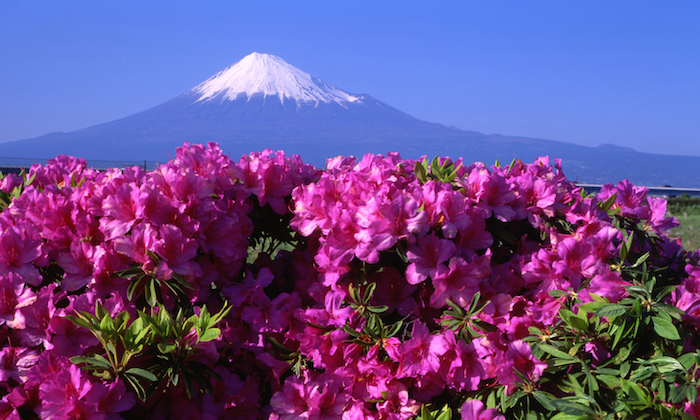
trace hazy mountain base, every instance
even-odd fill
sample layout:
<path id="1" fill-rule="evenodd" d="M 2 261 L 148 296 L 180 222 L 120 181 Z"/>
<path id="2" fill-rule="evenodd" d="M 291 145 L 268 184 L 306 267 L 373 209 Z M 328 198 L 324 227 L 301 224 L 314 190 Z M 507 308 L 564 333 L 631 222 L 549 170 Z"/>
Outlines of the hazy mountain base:
<path id="1" fill-rule="evenodd" d="M 498 159 L 502 164 L 509 164 L 514 157 L 528 163 L 540 156 L 562 159 L 565 174 L 573 181 L 598 184 L 615 183 L 626 178 L 636 185 L 688 187 L 700 187 L 700 172 L 693 169 L 700 166 L 700 157 L 656 155 L 637 152 L 631 149 L 607 145 L 595 148 L 548 140 L 500 135 L 487 135 L 471 131 L 465 131 L 419 120 L 365 95 L 361 97 L 361 102 L 343 106 L 336 103 L 307 105 L 289 99 L 283 103 L 276 97 L 257 96 L 230 101 L 217 100 L 198 102 L 192 94 L 186 94 L 152 109 L 118 120 L 69 133 L 53 133 L 37 138 L 0 144 L 0 157 L 35 157 L 40 164 L 60 153 L 95 160 L 155 161 L 161 163 L 167 162 L 183 142 L 198 143 L 217 142 L 225 153 L 235 160 L 241 155 L 270 148 L 300 155 L 304 161 L 323 168 L 326 158 L 341 155 L 361 156 L 367 153 L 385 154 L 390 151 L 399 151 L 403 158 L 418 158 L 424 155 L 462 157 L 468 163 L 480 160 L 490 166 Z"/>

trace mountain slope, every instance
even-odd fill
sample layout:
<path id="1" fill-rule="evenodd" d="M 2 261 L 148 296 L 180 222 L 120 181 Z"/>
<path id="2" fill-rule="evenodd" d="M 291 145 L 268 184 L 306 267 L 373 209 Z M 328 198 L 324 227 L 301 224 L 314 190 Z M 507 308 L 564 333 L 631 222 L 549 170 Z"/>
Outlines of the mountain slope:
<path id="1" fill-rule="evenodd" d="M 515 157 L 528 162 L 541 155 L 562 158 L 565 172 L 570 179 L 594 183 L 616 182 L 625 178 L 642 185 L 666 185 L 700 187 L 700 173 L 688 169 L 700 166 L 700 157 L 680 157 L 646 154 L 611 146 L 592 148 L 548 140 L 485 134 L 461 130 L 419 120 L 367 95 L 351 94 L 318 79 L 271 55 L 253 53 L 177 98 L 145 111 L 114 121 L 68 133 L 54 133 L 32 139 L 0 144 L 0 156 L 49 158 L 59 154 L 79 156 L 90 160 L 167 161 L 183 142 L 197 143 L 216 142 L 234 159 L 244 154 L 269 148 L 302 155 L 303 160 L 322 167 L 326 157 L 398 151 L 406 158 L 437 155 L 462 156 L 467 162 L 480 161 L 491 164 L 497 159 L 507 164 Z"/>

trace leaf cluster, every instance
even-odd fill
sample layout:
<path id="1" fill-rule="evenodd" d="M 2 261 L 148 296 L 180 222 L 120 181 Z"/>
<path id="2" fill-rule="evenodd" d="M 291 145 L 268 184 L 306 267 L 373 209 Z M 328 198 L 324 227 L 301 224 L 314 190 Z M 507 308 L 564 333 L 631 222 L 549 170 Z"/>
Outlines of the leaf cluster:
<path id="1" fill-rule="evenodd" d="M 165 302 L 163 296 L 162 291 L 164 287 L 177 297 L 178 301 L 182 304 L 188 301 L 184 289 L 193 290 L 193 286 L 177 273 L 173 273 L 171 278 L 167 280 L 162 280 L 156 277 L 154 273 L 144 271 L 141 266 L 136 266 L 114 273 L 119 277 L 126 278 L 131 280 L 127 289 L 127 299 L 133 301 L 143 295 L 146 302 L 150 307 L 154 307 Z M 147 251 L 147 253 L 157 267 L 159 258 L 153 251 Z"/>
<path id="2" fill-rule="evenodd" d="M 484 332 L 493 332 L 497 331 L 497 327 L 478 318 L 476 315 L 484 309 L 491 301 L 487 301 L 479 305 L 479 301 L 481 296 L 480 292 L 476 292 L 466 310 L 455 303 L 448 298 L 446 302 L 450 309 L 445 311 L 442 318 L 439 323 L 442 326 L 451 329 L 460 337 L 468 342 L 477 337 L 482 337 Z"/>
<path id="3" fill-rule="evenodd" d="M 152 308 L 150 314 L 139 311 L 139 317 L 130 322 L 130 314 L 126 311 L 121 311 L 113 317 L 103 305 L 98 302 L 94 314 L 84 311 L 80 311 L 66 317 L 77 325 L 88 329 L 99 341 L 105 353 L 71 357 L 70 362 L 81 365 L 81 368 L 105 380 L 113 380 L 119 377 L 143 402 L 159 388 L 165 388 L 178 385 L 184 382 L 187 395 L 191 397 L 195 392 L 195 384 L 210 394 L 213 390 L 210 377 L 220 379 L 219 375 L 205 365 L 192 359 L 199 344 L 217 339 L 222 331 L 215 326 L 231 311 L 228 305 L 212 316 L 204 305 L 201 309 L 199 315 L 195 314 L 186 317 L 182 309 L 173 317 L 163 305 Z M 147 387 L 143 382 L 150 383 Z"/>
<path id="4" fill-rule="evenodd" d="M 358 329 L 347 323 L 343 326 L 343 330 L 351 337 L 350 341 L 364 348 L 372 347 L 378 345 L 381 347 L 386 339 L 399 336 L 403 330 L 404 324 L 404 320 L 399 320 L 392 324 L 387 325 L 380 315 L 386 312 L 388 308 L 386 305 L 371 305 L 370 302 L 376 289 L 376 283 L 373 282 L 368 284 L 362 293 L 360 287 L 356 287 L 350 284 L 348 292 L 349 304 L 352 309 L 364 319 L 364 323 Z"/>
<path id="5" fill-rule="evenodd" d="M 461 163 L 455 167 L 455 163 L 448 159 L 445 159 L 441 164 L 439 157 L 437 156 L 429 163 L 425 158 L 415 163 L 414 168 L 414 172 L 417 179 L 422 185 L 431 180 L 439 181 L 445 183 L 452 183 L 456 177 L 458 172 L 462 167 Z"/>
<path id="6" fill-rule="evenodd" d="M 673 285 L 657 284 L 657 278 L 650 275 L 645 262 L 626 263 L 621 269 L 634 281 L 626 288 L 629 295 L 615 304 L 593 294 L 594 301 L 585 303 L 565 291 L 551 291 L 552 296 L 564 298 L 568 296 L 568 306 L 559 309 L 559 322 L 547 330 L 531 327 L 529 341 L 536 357 L 548 361 L 548 368 L 537 384 L 519 384 L 519 391 L 492 404 L 502 409 L 511 418 L 550 418 L 558 420 L 611 419 L 687 419 L 680 406 L 682 401 L 696 401 L 698 394 L 698 352 L 684 352 L 681 313 L 679 309 L 664 303 L 664 298 L 674 289 Z M 597 348 L 609 350 L 611 354 L 607 360 L 599 360 L 591 354 Z M 536 402 L 537 410 L 545 417 L 533 417 L 532 413 L 527 414 Z M 522 403 L 511 404 L 516 395 L 528 402 L 526 411 Z"/>

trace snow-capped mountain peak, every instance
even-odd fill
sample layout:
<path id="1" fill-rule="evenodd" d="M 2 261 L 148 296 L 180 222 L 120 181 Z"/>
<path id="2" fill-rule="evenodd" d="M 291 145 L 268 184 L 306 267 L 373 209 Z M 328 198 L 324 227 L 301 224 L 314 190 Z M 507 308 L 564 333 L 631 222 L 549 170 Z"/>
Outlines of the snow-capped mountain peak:
<path id="1" fill-rule="evenodd" d="M 197 101 L 208 101 L 216 98 L 222 100 L 234 100 L 242 96 L 249 98 L 254 95 L 259 94 L 266 96 L 278 96 L 282 103 L 288 99 L 303 103 L 335 102 L 341 104 L 360 101 L 360 97 L 352 95 L 324 82 L 289 64 L 277 56 L 255 52 L 245 57 L 240 61 L 224 70 L 192 89 L 191 93 L 198 96 Z"/>

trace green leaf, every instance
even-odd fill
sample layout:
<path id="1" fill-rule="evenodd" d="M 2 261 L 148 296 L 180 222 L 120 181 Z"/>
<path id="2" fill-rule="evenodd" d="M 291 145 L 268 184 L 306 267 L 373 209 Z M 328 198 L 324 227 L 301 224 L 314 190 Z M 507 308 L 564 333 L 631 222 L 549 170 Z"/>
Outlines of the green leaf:
<path id="1" fill-rule="evenodd" d="M 597 377 L 598 381 L 602 382 L 609 389 L 613 389 L 619 387 L 621 384 L 621 378 L 618 376 L 609 375 L 605 374 L 599 374 L 601 375 L 597 375 Z"/>
<path id="2" fill-rule="evenodd" d="M 596 368 L 594 372 L 598 375 L 608 375 L 619 376 L 620 374 L 620 370 L 616 369 L 606 368 L 601 368 Z"/>
<path id="3" fill-rule="evenodd" d="M 139 368 L 130 368 L 125 371 L 125 374 L 142 378 L 149 381 L 153 382 L 157 381 L 157 377 L 152 373 L 147 370 Z"/>
<path id="4" fill-rule="evenodd" d="M 629 286 L 625 288 L 629 294 L 635 297 L 643 299 L 646 299 L 650 297 L 648 292 L 647 289 L 639 286 Z"/>
<path id="5" fill-rule="evenodd" d="M 599 386 L 597 381 L 593 375 L 592 375 L 590 370 L 588 366 L 584 361 L 582 364 L 586 378 L 588 386 L 590 391 L 590 395 L 593 395 L 593 392 L 597 392 L 599 390 Z"/>
<path id="6" fill-rule="evenodd" d="M 353 301 L 355 303 L 359 305 L 361 304 L 361 299 L 359 295 L 359 289 L 355 287 L 354 287 L 352 283 L 351 282 L 348 286 L 348 294 Z"/>
<path id="7" fill-rule="evenodd" d="M 550 418 L 552 419 L 550 420 L 588 420 L 591 418 L 587 415 L 580 416 L 578 415 L 573 415 L 561 412 Z"/>
<path id="8" fill-rule="evenodd" d="M 582 317 L 577 315 L 572 315 L 569 320 L 570 324 L 575 330 L 582 331 L 588 331 L 589 327 L 589 323 L 588 320 Z"/>
<path id="9" fill-rule="evenodd" d="M 345 324 L 342 329 L 345 332 L 351 336 L 356 338 L 361 337 L 362 334 L 358 332 L 349 325 L 347 324 Z"/>
<path id="10" fill-rule="evenodd" d="M 432 161 L 430 167 L 430 171 L 432 175 L 438 175 L 440 172 L 439 157 L 436 155 Z"/>
<path id="11" fill-rule="evenodd" d="M 553 356 L 564 359 L 569 360 L 575 360 L 578 359 L 574 357 L 565 352 L 560 350 L 553 346 L 548 344 L 538 343 L 536 346 Z"/>
<path id="12" fill-rule="evenodd" d="M 475 315 L 477 311 L 478 304 L 481 297 L 480 291 L 477 291 L 473 296 L 471 300 L 468 308 L 468 312 L 472 315 Z"/>
<path id="13" fill-rule="evenodd" d="M 31 177 L 26 179 L 24 183 L 25 186 L 27 186 L 31 185 L 35 178 L 38 172 L 34 172 Z"/>
<path id="14" fill-rule="evenodd" d="M 632 265 L 632 268 L 636 268 L 643 264 L 649 257 L 651 253 L 647 252 L 646 253 L 639 257 L 636 262 Z"/>
<path id="15" fill-rule="evenodd" d="M 685 368 L 679 361 L 672 357 L 663 356 L 651 359 L 651 363 L 657 365 L 657 369 L 662 373 L 666 373 L 674 371 L 684 372 Z"/>
<path id="16" fill-rule="evenodd" d="M 96 318 L 100 319 L 104 319 L 106 317 L 110 317 L 110 321 L 111 319 L 110 315 L 109 313 L 103 305 L 98 301 L 96 304 L 95 310 L 95 314 Z"/>
<path id="17" fill-rule="evenodd" d="M 615 202 L 617 194 L 618 193 L 614 193 L 614 194 L 607 198 L 605 202 L 600 202 L 600 200 L 597 204 L 599 209 L 606 211 L 610 210 L 610 209 Z"/>
<path id="18" fill-rule="evenodd" d="M 670 400 L 672 403 L 677 404 L 684 400 L 686 396 L 685 397 L 686 389 L 686 384 L 682 384 L 672 388 L 671 387 Z"/>
<path id="19" fill-rule="evenodd" d="M 370 312 L 375 313 L 382 313 L 388 310 L 389 307 L 385 305 L 380 305 L 382 306 L 369 306 L 365 308 Z"/>
<path id="20" fill-rule="evenodd" d="M 451 420 L 452 418 L 452 411 L 449 407 L 449 405 L 445 405 L 441 410 L 440 414 L 436 417 L 436 420 Z"/>
<path id="21" fill-rule="evenodd" d="M 634 382 L 625 379 L 621 379 L 621 383 L 623 391 L 630 397 L 642 404 L 646 405 L 647 401 L 647 396 L 645 392 Z"/>
<path id="22" fill-rule="evenodd" d="M 662 337 L 667 339 L 674 340 L 680 340 L 680 336 L 676 328 L 673 323 L 661 317 L 657 316 L 653 316 L 652 320 L 654 324 L 654 329 L 657 334 Z"/>
<path id="23" fill-rule="evenodd" d="M 619 316 L 624 314 L 628 311 L 628 307 L 622 305 L 616 304 L 608 304 L 599 309 L 595 313 L 595 315 L 601 318 L 606 317 L 610 319 L 613 319 Z"/>
<path id="24" fill-rule="evenodd" d="M 540 391 L 534 391 L 533 394 L 534 398 L 548 411 L 554 411 L 557 409 L 550 403 L 553 399 L 552 395 L 546 392 Z"/>
<path id="25" fill-rule="evenodd" d="M 148 283 L 145 292 L 147 304 L 152 307 L 156 306 L 158 302 L 157 298 L 156 285 L 156 279 L 152 277 L 148 279 Z"/>
<path id="26" fill-rule="evenodd" d="M 495 392 L 491 392 L 488 396 L 486 402 L 486 408 L 491 409 L 495 409 L 497 406 L 496 397 Z"/>
<path id="27" fill-rule="evenodd" d="M 97 354 L 89 356 L 74 356 L 69 359 L 72 363 L 76 364 L 85 363 L 101 367 L 107 369 L 112 369 L 112 366 L 110 362 L 102 356 Z"/>
<path id="28" fill-rule="evenodd" d="M 556 289 L 548 292 L 548 294 L 552 297 L 560 297 L 569 296 L 569 293 L 565 291 Z"/>
<path id="29" fill-rule="evenodd" d="M 506 173 L 507 174 L 509 174 L 514 167 L 517 160 L 517 159 L 518 158 L 514 157 L 511 162 Z"/>
<path id="30" fill-rule="evenodd" d="M 201 337 L 199 337 L 199 342 L 208 342 L 216 339 L 220 336 L 221 330 L 217 328 L 209 328 L 203 333 Z"/>
<path id="31" fill-rule="evenodd" d="M 116 272 L 115 271 L 115 275 L 119 277 L 124 278 L 130 279 L 136 276 L 144 273 L 141 267 L 133 267 L 128 269 Z"/>
<path id="32" fill-rule="evenodd" d="M 472 319 L 471 323 L 481 330 L 485 332 L 494 332 L 498 331 L 498 327 L 494 325 L 480 319 L 476 318 L 475 318 L 473 319 Z"/>
<path id="33" fill-rule="evenodd" d="M 466 314 L 462 308 L 458 305 L 448 298 L 446 300 L 446 304 L 455 312 L 458 317 L 464 317 Z"/>
<path id="34" fill-rule="evenodd" d="M 394 337 L 399 333 L 403 325 L 403 321 L 399 320 L 388 329 L 385 337 L 387 338 Z"/>
<path id="35" fill-rule="evenodd" d="M 677 359 L 680 364 L 687 370 L 691 369 L 698 361 L 698 357 L 697 353 L 686 353 L 682 355 Z"/>
<path id="36" fill-rule="evenodd" d="M 173 273 L 172 278 L 174 280 L 181 286 L 185 288 L 185 289 L 194 290 L 194 286 L 187 281 L 183 276 L 176 274 L 178 273 Z"/>
<path id="37" fill-rule="evenodd" d="M 688 386 L 686 389 L 686 400 L 692 402 L 696 402 L 698 397 L 698 390 L 696 386 Z"/>
<path id="38" fill-rule="evenodd" d="M 127 289 L 127 298 L 129 301 L 133 301 L 134 296 L 135 292 L 142 281 L 143 281 L 145 277 L 144 276 L 140 276 L 133 280 L 131 281 Z"/>
<path id="39" fill-rule="evenodd" d="M 445 181 L 449 183 L 451 183 L 456 177 L 460 169 L 461 169 L 463 165 L 461 162 L 457 167 L 452 170 L 446 178 Z"/>
<path id="40" fill-rule="evenodd" d="M 414 166 L 414 172 L 417 179 L 421 184 L 425 184 L 427 181 L 427 174 L 424 167 L 422 163 L 417 161 Z"/>
<path id="41" fill-rule="evenodd" d="M 80 317 L 70 315 L 66 315 L 65 317 L 77 325 L 88 329 L 92 331 L 99 331 L 99 328 L 90 323 L 84 319 Z"/>
<path id="42" fill-rule="evenodd" d="M 551 401 L 551 405 L 552 405 L 558 410 L 566 414 L 577 416 L 583 416 L 596 414 L 593 410 L 586 406 L 582 404 L 569 401 L 561 399 Z"/>
<path id="43" fill-rule="evenodd" d="M 136 379 L 128 375 L 124 375 L 124 379 L 127 385 L 134 391 L 138 398 L 142 401 L 146 401 L 146 392 L 142 385 Z"/>
<path id="44" fill-rule="evenodd" d="M 166 354 L 170 353 L 176 350 L 177 346 L 174 344 L 162 343 L 158 343 L 157 346 L 158 349 L 161 353 Z"/>
<path id="45" fill-rule="evenodd" d="M 621 243 L 619 253 L 620 260 L 623 264 L 625 262 L 627 257 L 628 251 L 628 246 L 626 241 Z"/>
<path id="46" fill-rule="evenodd" d="M 373 282 L 366 287 L 363 297 L 363 301 L 362 302 L 363 304 L 367 304 L 370 300 L 376 288 L 376 284 L 377 283 Z"/>

